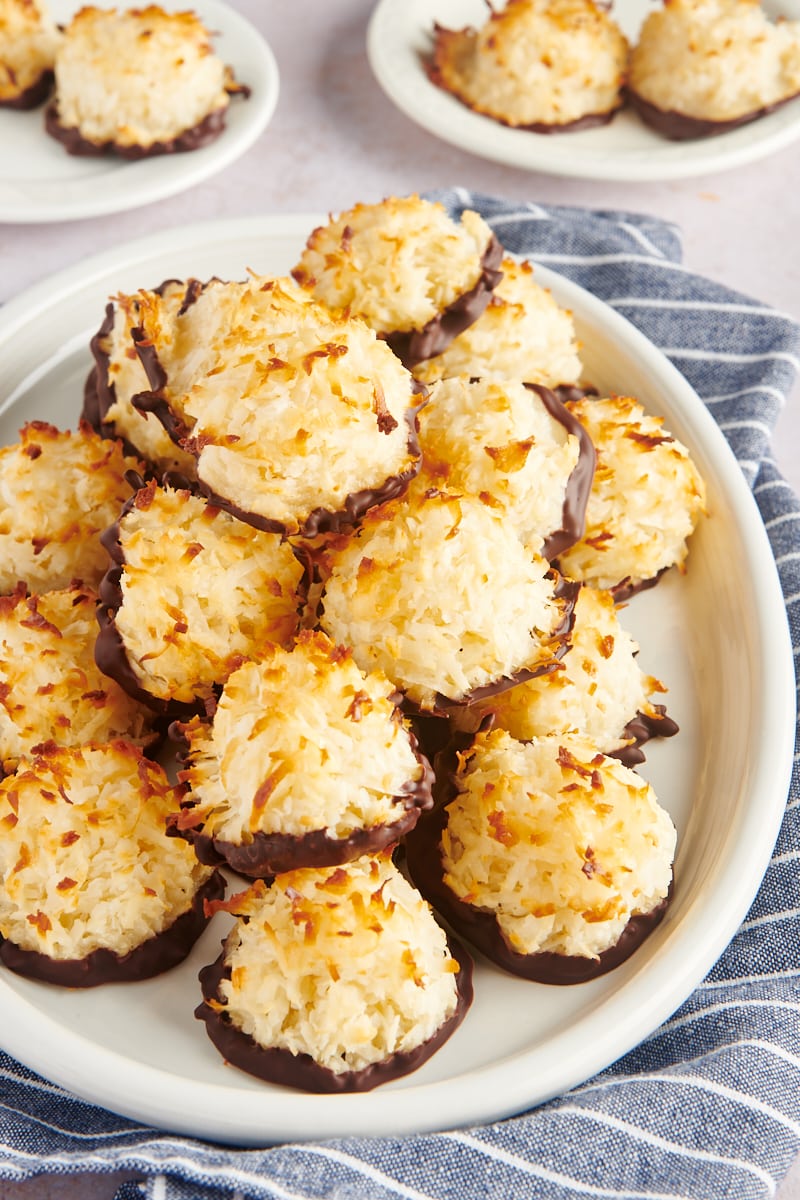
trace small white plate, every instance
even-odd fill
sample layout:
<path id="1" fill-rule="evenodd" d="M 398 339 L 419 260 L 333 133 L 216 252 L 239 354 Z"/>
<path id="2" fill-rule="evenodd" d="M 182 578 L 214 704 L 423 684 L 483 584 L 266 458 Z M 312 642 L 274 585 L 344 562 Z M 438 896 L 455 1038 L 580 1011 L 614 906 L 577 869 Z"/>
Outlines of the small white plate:
<path id="1" fill-rule="evenodd" d="M 601 388 L 639 396 L 691 449 L 708 485 L 710 514 L 694 535 L 686 575 L 669 572 L 657 587 L 634 598 L 621 618 L 640 643 L 642 667 L 668 684 L 668 709 L 682 729 L 675 739 L 649 743 L 645 773 L 679 828 L 675 897 L 661 925 L 626 964 L 592 983 L 562 988 L 526 982 L 479 963 L 474 1005 L 450 1041 L 418 1072 L 368 1094 L 318 1097 L 267 1085 L 223 1063 L 192 1011 L 199 1000 L 198 969 L 216 957 L 227 918 L 218 914 L 185 963 L 155 980 L 83 990 L 58 989 L 4 972 L 0 976 L 0 1044 L 28 1066 L 90 1101 L 157 1127 L 223 1142 L 253 1145 L 351 1135 L 398 1135 L 500 1118 L 544 1101 L 591 1076 L 647 1037 L 688 996 L 717 959 L 746 913 L 767 865 L 785 805 L 793 753 L 795 701 L 791 644 L 775 565 L 755 502 L 717 425 L 681 375 L 635 328 L 591 295 L 542 267 L 536 276 L 574 314 L 588 375 Z M 308 232 L 324 218 L 308 215 L 205 223 L 139 240 L 60 273 L 0 310 L 0 444 L 13 442 L 23 421 L 36 418 L 73 428 L 81 406 L 83 382 L 92 362 L 88 347 L 111 294 L 156 285 L 166 277 L 242 278 L 248 268 L 263 274 L 284 274 L 296 261 Z"/>
<path id="2" fill-rule="evenodd" d="M 119 212 L 154 202 L 184 191 L 224 169 L 246 152 L 264 130 L 275 111 L 279 88 L 278 68 L 270 46 L 251 24 L 221 0 L 199 0 L 194 9 L 212 34 L 215 54 L 233 69 L 237 81 L 252 87 L 251 97 L 232 96 L 223 132 L 210 144 L 196 151 L 168 154 L 131 162 L 110 154 L 94 158 L 69 155 L 61 144 L 44 131 L 44 106 L 25 113 L 0 108 L 0 139 L 3 167 L 0 177 L 0 222 L 30 224 L 72 220 Z M 82 5 L 82 0 L 52 0 L 50 10 L 57 23 L 66 23 Z M 188 8 L 184 0 L 162 0 L 162 7 L 170 11 Z"/>
<path id="3" fill-rule="evenodd" d="M 687 142 L 671 142 L 647 127 L 630 109 L 623 110 L 607 125 L 578 132 L 546 135 L 510 128 L 474 112 L 428 80 L 422 58 L 429 52 L 434 22 L 451 29 L 483 26 L 490 15 L 485 0 L 379 0 L 370 21 L 367 39 L 368 59 L 377 80 L 392 102 L 413 121 L 441 139 L 481 157 L 512 166 L 554 175 L 598 180 L 639 182 L 676 179 L 723 171 L 749 163 L 782 149 L 800 136 L 800 99 L 759 120 L 716 137 Z M 635 42 L 641 22 L 653 5 L 647 0 L 614 0 L 613 16 L 629 39 Z M 764 7 L 772 17 L 782 11 L 788 18 L 800 18 L 800 0 L 765 0 Z"/>

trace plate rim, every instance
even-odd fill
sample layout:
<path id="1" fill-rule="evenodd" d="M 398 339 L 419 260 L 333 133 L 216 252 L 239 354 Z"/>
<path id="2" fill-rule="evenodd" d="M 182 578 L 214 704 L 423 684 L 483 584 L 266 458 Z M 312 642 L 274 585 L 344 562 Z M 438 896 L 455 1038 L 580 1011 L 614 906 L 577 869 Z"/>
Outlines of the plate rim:
<path id="1" fill-rule="evenodd" d="M 213 33 L 232 34 L 258 58 L 258 81 L 250 97 L 240 101 L 233 97 L 232 104 L 243 104 L 243 112 L 235 127 L 229 118 L 220 136 L 201 149 L 129 162 L 109 156 L 107 161 L 113 168 L 112 179 L 121 176 L 127 183 L 110 194 L 91 177 L 86 180 L 87 195 L 65 201 L 56 196 L 54 202 L 33 202 L 24 195 L 18 200 L 4 200 L 0 185 L 0 224 L 39 225 L 113 215 L 173 197 L 205 181 L 229 166 L 249 150 L 271 121 L 276 109 L 280 92 L 280 73 L 273 49 L 262 33 L 243 15 L 224 0 L 202 0 L 201 20 Z M 166 161 L 180 169 L 165 172 L 156 169 Z M 180 0 L 167 0 L 176 8 L 185 7 Z M 82 0 L 69 0 L 70 6 L 77 9 Z M 8 111 L 5 116 L 11 119 L 17 114 Z M 41 115 L 43 107 L 33 112 Z M 48 138 L 43 129 L 41 137 Z"/>
<path id="2" fill-rule="evenodd" d="M 648 152 L 635 159 L 614 159 L 611 151 L 588 160 L 581 158 L 578 141 L 563 139 L 590 138 L 612 128 L 614 123 L 593 130 L 561 135 L 545 135 L 506 127 L 489 117 L 470 111 L 466 106 L 431 83 L 422 68 L 416 67 L 413 89 L 403 85 L 403 64 L 407 62 L 407 46 L 385 36 L 385 28 L 399 13 L 402 27 L 410 33 L 419 29 L 414 19 L 420 6 L 433 8 L 438 0 L 377 0 L 368 23 L 366 41 L 367 57 L 375 79 L 391 102 L 408 118 L 440 140 L 489 161 L 557 177 L 624 183 L 648 183 L 672 181 L 719 173 L 751 163 L 786 148 L 800 137 L 800 97 L 794 100 L 795 119 L 782 118 L 780 111 L 722 135 L 702 140 L 709 151 L 696 157 L 680 152 L 682 147 L 701 143 L 673 143 L 642 126 L 649 139 Z M 456 118 L 454 128 L 434 115 L 444 99 Z M 764 137 L 749 139 L 744 132 L 757 126 L 768 133 Z M 672 147 L 668 157 L 660 155 L 658 150 Z"/>
<path id="3" fill-rule="evenodd" d="M 513 1056 L 516 1068 L 510 1071 L 504 1061 L 468 1071 L 470 1086 L 461 1088 L 460 1102 L 454 1111 L 451 1091 L 464 1075 L 399 1089 L 343 1096 L 323 1096 L 286 1092 L 247 1092 L 248 1121 L 228 1117 L 228 1098 L 243 1094 L 234 1086 L 199 1083 L 127 1058 L 60 1025 L 0 980 L 0 1002 L 16 1019 L 5 1022 L 2 1043 L 9 1052 L 56 1083 L 127 1118 L 180 1134 L 248 1146 L 349 1135 L 380 1135 L 433 1132 L 444 1127 L 498 1119 L 540 1104 L 582 1082 L 650 1035 L 688 997 L 728 944 L 748 909 L 766 871 L 783 814 L 792 765 L 796 711 L 794 671 L 789 626 L 775 562 L 754 497 L 717 423 L 679 371 L 631 322 L 588 291 L 534 260 L 539 281 L 556 289 L 558 300 L 599 321 L 668 375 L 676 412 L 694 431 L 724 476 L 726 494 L 748 545 L 749 562 L 756 568 L 753 586 L 762 599 L 756 608 L 760 628 L 769 622 L 766 707 L 759 717 L 763 729 L 780 730 L 781 753 L 758 761 L 758 796 L 768 792 L 764 809 L 750 800 L 742 828 L 748 833 L 746 861 L 736 864 L 736 902 L 716 907 L 714 923 L 690 971 L 675 972 L 673 957 L 664 951 L 622 986 L 635 1003 L 636 1017 L 608 1034 L 600 1047 L 575 1049 L 572 1027 L 547 1042 L 564 1055 L 541 1073 L 533 1093 L 525 1063 L 538 1051 Z M 145 259 L 189 250 L 213 237 L 218 245 L 263 237 L 298 237 L 326 219 L 320 214 L 295 214 L 202 221 L 135 239 L 62 270 L 19 295 L 0 310 L 0 353 L 26 324 L 39 320 L 44 310 L 89 287 L 115 286 L 108 277 Z M 200 1124 L 188 1101 L 199 1090 L 215 1099 L 204 1107 L 214 1114 L 214 1128 Z M 74 1060 L 92 1060 L 91 1087 L 75 1085 Z M 614 992 L 602 998 L 595 1011 L 600 1014 L 616 1004 Z M 729 860 L 714 887 L 727 891 L 721 882 L 735 870 Z M 666 934 L 666 943 L 680 935 L 680 923 Z M 450 1101 L 443 1118 L 437 1099 Z M 119 1097 L 119 1079 L 125 1079 L 125 1097 Z"/>

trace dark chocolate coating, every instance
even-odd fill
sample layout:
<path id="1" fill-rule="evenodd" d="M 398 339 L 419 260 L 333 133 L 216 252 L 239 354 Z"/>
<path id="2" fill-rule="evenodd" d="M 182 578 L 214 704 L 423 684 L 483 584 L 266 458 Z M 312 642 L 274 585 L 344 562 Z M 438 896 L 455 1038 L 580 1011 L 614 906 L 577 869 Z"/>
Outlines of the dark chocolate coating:
<path id="1" fill-rule="evenodd" d="M 0 108 L 22 111 L 30 110 L 42 104 L 49 97 L 54 85 L 54 73 L 52 69 L 46 69 L 35 82 L 12 98 L 0 99 Z"/>
<path id="2" fill-rule="evenodd" d="M 714 120 L 694 117 L 672 110 L 663 110 L 649 102 L 629 88 L 626 95 L 631 106 L 646 124 L 668 139 L 679 141 L 692 140 L 717 136 L 759 119 L 780 108 L 798 98 L 797 94 L 785 98 L 770 105 L 764 106 L 740 117 L 728 120 Z"/>
<path id="3" fill-rule="evenodd" d="M 107 948 L 97 949 L 81 959 L 55 959 L 36 951 L 25 950 L 8 940 L 0 940 L 0 961 L 17 974 L 49 983 L 72 988 L 86 988 L 109 983 L 133 982 L 153 977 L 170 969 L 184 960 L 207 925 L 205 903 L 221 899 L 225 893 L 226 882 L 220 872 L 215 871 L 196 893 L 190 908 L 182 914 L 166 930 L 152 936 L 122 956 Z"/>
<path id="4" fill-rule="evenodd" d="M 669 568 L 664 566 L 655 576 L 634 583 L 628 576 L 610 588 L 616 604 L 624 603 L 638 593 L 648 590 L 657 585 L 661 578 Z"/>
<path id="5" fill-rule="evenodd" d="M 588 431 L 570 411 L 556 391 L 537 384 L 524 385 L 538 395 L 549 414 L 565 428 L 567 433 L 576 436 L 579 444 L 579 456 L 567 483 L 562 510 L 562 528 L 550 533 L 545 540 L 541 553 L 550 562 L 581 539 L 585 530 L 585 516 L 593 481 L 596 464 L 596 451 Z"/>
<path id="6" fill-rule="evenodd" d="M 657 715 L 644 714 L 640 712 L 625 725 L 622 737 L 634 739 L 632 743 L 616 751 L 610 753 L 610 757 L 616 758 L 626 766 L 633 767 L 645 761 L 645 755 L 641 747 L 653 737 L 671 737 L 679 732 L 679 725 L 668 716 L 664 705 L 654 705 Z"/>
<path id="7" fill-rule="evenodd" d="M 331 838 L 323 828 L 303 835 L 255 832 L 248 843 L 237 843 L 206 835 L 201 828 L 181 827 L 182 814 L 190 814 L 195 802 L 190 795 L 181 806 L 181 812 L 167 818 L 167 835 L 181 837 L 192 843 L 199 860 L 208 865 L 226 864 L 245 877 L 269 879 L 277 874 L 301 868 L 319 868 L 342 865 L 364 855 L 378 853 L 395 844 L 415 826 L 421 812 L 432 807 L 433 771 L 427 759 L 418 751 L 416 737 L 410 733 L 413 750 L 424 771 L 419 781 L 409 782 L 393 800 L 400 813 L 392 822 L 355 830 L 345 838 Z"/>
<path id="8" fill-rule="evenodd" d="M 457 1002 L 455 1012 L 428 1040 L 412 1050 L 393 1054 L 379 1062 L 358 1070 L 335 1073 L 319 1064 L 308 1054 L 295 1054 L 283 1048 L 265 1048 L 233 1025 L 226 1013 L 217 1013 L 207 1002 L 222 998 L 219 988 L 221 981 L 230 975 L 223 954 L 212 964 L 204 968 L 199 975 L 204 1001 L 195 1009 L 195 1016 L 205 1022 L 208 1035 L 226 1061 L 254 1076 L 279 1085 L 316 1093 L 343 1093 L 367 1091 L 413 1072 L 431 1057 L 452 1034 L 464 1018 L 473 998 L 472 960 L 463 948 L 451 940 L 449 944 L 450 951 L 461 967 L 457 976 Z"/>
<path id="9" fill-rule="evenodd" d="M 137 145 L 120 145 L 111 140 L 100 143 L 84 138 L 77 127 L 64 127 L 59 120 L 57 102 L 53 101 L 47 108 L 45 114 L 45 126 L 47 133 L 60 142 L 69 154 L 76 156 L 102 156 L 110 152 L 130 162 L 150 157 L 172 153 L 189 152 L 200 148 L 215 140 L 225 129 L 227 107 L 212 111 L 195 126 L 166 141 L 156 141 L 147 146 Z"/>
<path id="10" fill-rule="evenodd" d="M 505 251 L 496 236 L 492 235 L 481 260 L 481 272 L 475 285 L 459 297 L 419 330 L 387 332 L 381 335 L 393 351 L 409 370 L 421 362 L 442 353 L 456 337 L 476 321 L 488 305 L 492 292 L 502 278 L 502 272 L 499 268 Z"/>
<path id="11" fill-rule="evenodd" d="M 455 797 L 457 789 L 454 777 L 455 751 L 469 743 L 471 737 L 455 738 L 451 750 L 437 759 L 436 770 L 441 792 L 434 808 L 424 815 L 404 843 L 407 867 L 413 882 L 443 919 L 462 937 L 493 963 L 509 973 L 534 982 L 558 985 L 576 984 L 596 978 L 612 970 L 628 958 L 662 919 L 671 895 L 649 912 L 632 916 L 615 944 L 595 958 L 563 955 L 551 952 L 521 954 L 510 947 L 494 914 L 461 901 L 444 882 L 440 848 L 440 839 L 448 818 L 446 807 Z"/>

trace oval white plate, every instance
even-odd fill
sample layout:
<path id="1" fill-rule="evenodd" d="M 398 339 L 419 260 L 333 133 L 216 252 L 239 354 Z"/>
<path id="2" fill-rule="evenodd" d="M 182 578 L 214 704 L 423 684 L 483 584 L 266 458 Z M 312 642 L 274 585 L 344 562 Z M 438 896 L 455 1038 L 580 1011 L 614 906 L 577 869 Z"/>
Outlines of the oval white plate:
<path id="1" fill-rule="evenodd" d="M 186 190 L 225 168 L 248 150 L 270 121 L 277 102 L 279 87 L 278 67 L 271 49 L 259 32 L 245 19 L 221 0 L 200 0 L 194 9 L 212 34 L 215 53 L 233 69 L 237 81 L 253 88 L 249 99 L 233 96 L 227 112 L 225 129 L 212 143 L 196 151 L 163 155 L 131 163 L 111 154 L 96 158 L 73 156 L 44 131 L 44 106 L 27 113 L 0 109 L 0 144 L 3 154 L 3 170 L 0 179 L 0 221 L 11 223 L 43 223 L 91 217 L 138 207 Z M 82 0 L 51 0 L 50 10 L 56 22 L 66 23 L 82 4 Z M 185 0 L 162 0 L 166 10 L 187 9 Z"/>
<path id="2" fill-rule="evenodd" d="M 482 26 L 490 15 L 485 0 L 379 0 L 368 27 L 367 48 L 369 61 L 378 82 L 395 105 L 412 120 L 441 139 L 484 158 L 520 168 L 568 177 L 637 182 L 676 179 L 712 173 L 747 164 L 785 147 L 800 136 L 800 99 L 760 120 L 720 136 L 689 142 L 671 142 L 647 128 L 631 110 L 622 111 L 606 126 L 568 134 L 544 135 L 508 128 L 491 119 L 475 113 L 428 80 L 421 58 L 429 51 L 434 22 L 451 29 Z M 647 0 L 615 0 L 612 14 L 628 38 L 634 42 L 643 19 L 652 6 Z M 765 0 L 764 7 L 773 16 L 780 12 L 791 18 L 800 18 L 800 0 Z"/>
<path id="3" fill-rule="evenodd" d="M 199 999 L 197 970 L 217 954 L 226 919 L 218 914 L 186 963 L 154 981 L 66 991 L 4 973 L 0 979 L 1 1043 L 7 1051 L 47 1077 L 89 1100 L 158 1127 L 219 1141 L 253 1145 L 354 1134 L 396 1135 L 498 1118 L 546 1100 L 595 1073 L 642 1040 L 685 999 L 719 956 L 748 908 L 768 862 L 787 794 L 794 739 L 794 687 L 791 645 L 775 567 L 755 502 L 717 426 L 679 373 L 625 320 L 587 293 L 541 267 L 536 276 L 574 313 L 588 374 L 601 387 L 637 394 L 690 447 L 708 483 L 710 514 L 694 536 L 687 574 L 669 573 L 656 588 L 635 598 L 622 617 L 641 644 L 641 665 L 669 685 L 668 709 L 682 727 L 676 739 L 650 744 L 646 772 L 679 828 L 675 898 L 663 922 L 629 962 L 592 984 L 561 988 L 532 984 L 478 965 L 475 1004 L 452 1039 L 416 1074 L 365 1095 L 313 1096 L 272 1087 L 225 1065 L 192 1014 Z M 16 440 L 18 426 L 31 417 L 73 427 L 80 409 L 83 383 L 91 364 L 87 342 L 100 323 L 108 295 L 176 276 L 241 278 L 248 267 L 263 274 L 283 274 L 295 263 L 307 234 L 321 218 L 298 216 L 206 223 L 140 240 L 61 273 L 7 305 L 0 313 L 0 444 Z"/>

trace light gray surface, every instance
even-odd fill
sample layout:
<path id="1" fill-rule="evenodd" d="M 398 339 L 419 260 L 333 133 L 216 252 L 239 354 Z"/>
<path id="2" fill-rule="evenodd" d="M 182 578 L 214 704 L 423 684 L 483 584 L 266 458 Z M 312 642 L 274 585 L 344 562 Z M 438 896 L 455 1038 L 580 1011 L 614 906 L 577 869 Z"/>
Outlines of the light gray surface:
<path id="1" fill-rule="evenodd" d="M 340 211 L 358 201 L 458 184 L 516 199 L 592 207 L 632 209 L 668 219 L 682 227 L 686 266 L 800 318 L 800 259 L 796 218 L 800 179 L 800 143 L 761 162 L 718 175 L 679 182 L 634 185 L 551 178 L 483 161 L 427 135 L 394 109 L 373 80 L 364 53 L 364 37 L 372 0 L 309 0 L 304 4 L 238 0 L 233 5 L 267 37 L 277 58 L 281 75 L 281 94 L 273 121 L 253 148 L 225 172 L 171 200 L 111 217 L 45 226 L 0 226 L 0 301 L 7 300 L 55 270 L 149 232 L 207 218 L 268 213 Z M 109 1200 L 126 1174 L 111 1176 L 38 1177 L 23 1183 L 0 1183 L 0 1200 Z M 780 465 L 796 489 L 800 490 L 800 386 L 780 419 L 776 444 Z M 800 1200 L 800 1164 L 796 1164 L 778 1193 L 779 1200 Z"/>

